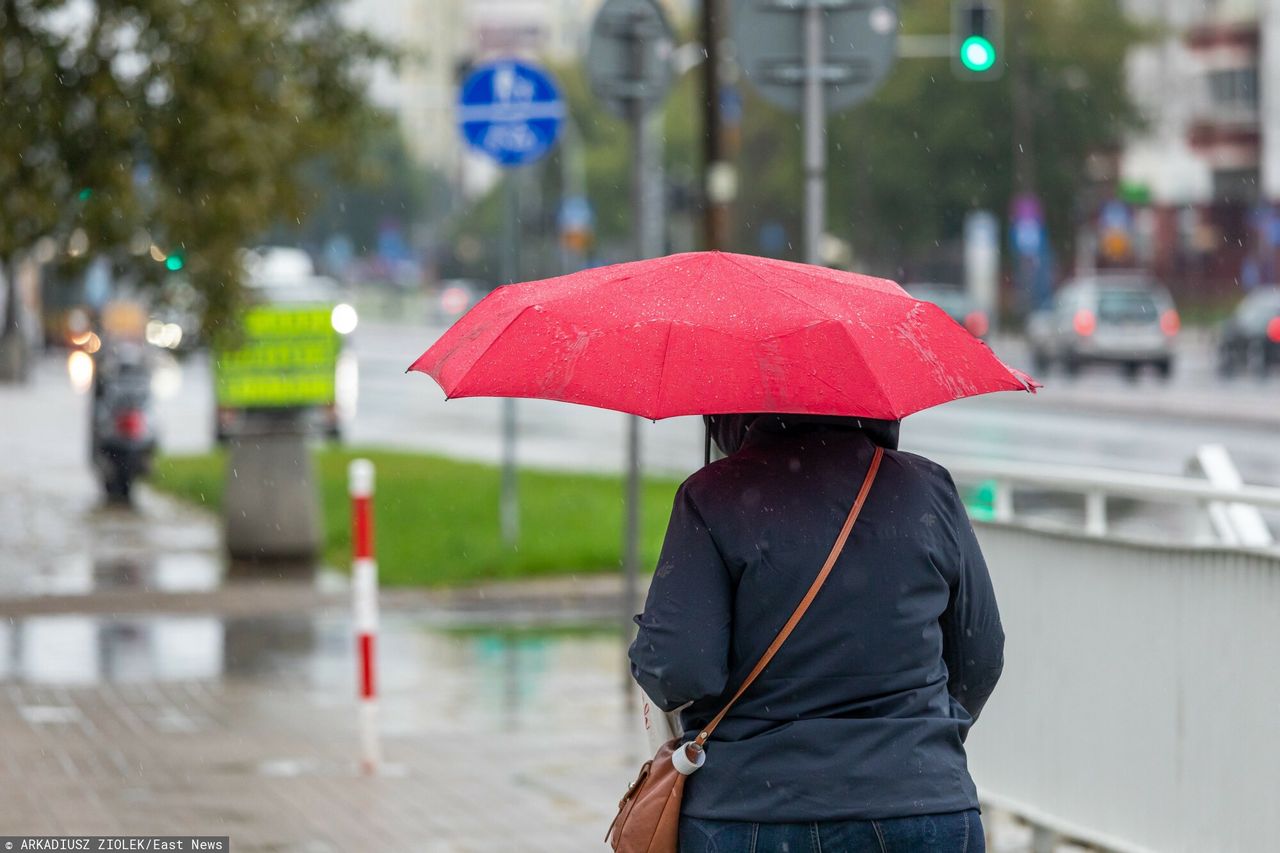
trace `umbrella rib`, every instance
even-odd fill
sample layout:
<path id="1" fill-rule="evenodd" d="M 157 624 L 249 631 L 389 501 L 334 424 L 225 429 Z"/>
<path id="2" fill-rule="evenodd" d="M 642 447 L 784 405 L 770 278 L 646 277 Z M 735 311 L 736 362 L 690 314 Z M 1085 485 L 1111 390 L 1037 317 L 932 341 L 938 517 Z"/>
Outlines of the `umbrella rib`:
<path id="1" fill-rule="evenodd" d="M 764 259 L 774 261 L 777 265 L 775 268 L 779 276 L 796 283 L 807 283 L 802 279 L 796 277 L 796 271 L 783 263 L 774 259 Z M 876 291 L 882 296 L 909 300 L 915 302 L 921 301 L 905 292 L 900 292 Z M 787 294 L 791 295 L 803 304 L 816 310 L 826 310 L 813 305 L 805 300 L 801 300 L 793 294 Z M 843 287 L 852 287 L 856 285 L 833 282 L 836 286 Z M 773 289 L 778 290 L 777 286 L 770 285 Z M 768 279 L 761 278 L 769 285 Z M 786 291 L 779 291 L 785 293 Z"/>
<path id="2" fill-rule="evenodd" d="M 485 347 L 481 353 L 471 361 L 470 365 L 454 385 L 455 391 L 462 386 L 471 373 L 481 362 L 492 348 L 523 315 L 536 307 L 533 303 L 525 306 L 512 317 Z M 454 396 L 448 389 L 444 389 L 447 399 Z"/>
<path id="3" fill-rule="evenodd" d="M 782 295 L 811 309 L 821 312 L 825 315 L 829 313 L 825 309 L 813 304 L 797 295 L 779 287 L 761 274 L 757 269 L 740 261 L 730 253 L 724 256 L 737 266 L 760 280 L 764 287 L 772 292 Z"/>
<path id="4" fill-rule="evenodd" d="M 851 343 L 851 348 L 861 361 L 867 373 L 875 379 L 875 387 L 878 394 L 887 411 L 896 411 L 896 408 L 885 393 L 883 380 L 862 351 L 858 341 L 854 338 L 845 324 L 833 320 Z"/>
<path id="5" fill-rule="evenodd" d="M 683 314 L 694 290 L 690 289 L 685 291 L 685 297 L 679 309 L 667 322 L 667 334 L 664 341 L 663 358 L 656 390 L 653 412 L 659 412 L 665 387 L 665 377 L 669 361 L 670 343 L 673 330 L 676 323 L 676 314 Z M 705 282 L 710 264 L 703 264 L 702 273 L 697 286 L 699 292 Z"/>

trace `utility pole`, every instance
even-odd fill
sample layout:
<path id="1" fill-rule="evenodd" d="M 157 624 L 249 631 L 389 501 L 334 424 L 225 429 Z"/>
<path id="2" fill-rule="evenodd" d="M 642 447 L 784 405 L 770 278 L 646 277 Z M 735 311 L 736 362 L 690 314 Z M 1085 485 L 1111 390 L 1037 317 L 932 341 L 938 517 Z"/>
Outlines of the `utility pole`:
<path id="1" fill-rule="evenodd" d="M 823 99 L 824 92 L 823 71 L 824 9 L 819 0 L 809 0 L 803 12 L 803 92 L 802 97 L 804 196 L 803 250 L 805 263 L 817 265 L 823 263 L 821 243 L 825 230 L 826 196 L 825 187 L 826 173 L 826 111 Z"/>
<path id="2" fill-rule="evenodd" d="M 662 107 L 671 84 L 671 51 L 674 37 L 660 6 L 653 0 L 607 0 L 596 15 L 587 54 L 587 71 L 594 93 L 608 109 L 626 120 L 631 134 L 632 157 L 631 170 L 633 249 L 636 259 L 652 258 L 662 252 L 663 242 L 662 200 L 664 195 L 660 156 Z M 641 474 L 640 418 L 627 415 L 627 460 L 623 562 L 624 589 L 621 615 L 624 646 L 628 646 L 635 630 L 632 617 L 639 605 L 639 573 Z M 623 680 L 624 693 L 632 690 L 629 669 L 624 657 Z"/>
<path id="3" fill-rule="evenodd" d="M 1014 167 L 1014 190 L 1017 195 L 1035 193 L 1033 139 L 1034 107 L 1026 55 L 1026 31 L 1024 8 L 1025 0 L 1010 0 L 1010 68 L 1012 76 L 1012 135 Z"/>
<path id="4" fill-rule="evenodd" d="M 705 57 L 701 67 L 703 95 L 702 183 L 703 195 L 703 241 L 705 250 L 723 250 L 729 245 L 729 200 L 721 196 L 719 186 L 722 182 L 718 176 L 731 167 L 725 160 L 724 141 L 720 107 L 721 99 L 721 64 L 720 47 L 723 36 L 723 0 L 703 0 L 701 14 L 701 36 Z"/>
<path id="5" fill-rule="evenodd" d="M 895 10 L 888 5 L 851 0 L 736 0 L 732 24 L 737 64 L 763 98 L 788 111 L 800 113 L 803 132 L 804 208 L 803 260 L 814 265 L 822 262 L 821 245 L 825 230 L 827 143 L 827 114 L 848 109 L 872 95 L 894 62 L 898 22 Z"/>

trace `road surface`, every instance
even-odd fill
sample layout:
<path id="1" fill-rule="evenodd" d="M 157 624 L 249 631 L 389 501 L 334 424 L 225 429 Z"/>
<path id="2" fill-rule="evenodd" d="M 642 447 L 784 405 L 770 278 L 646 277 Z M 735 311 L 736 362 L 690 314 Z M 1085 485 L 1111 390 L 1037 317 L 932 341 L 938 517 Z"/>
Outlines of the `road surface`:
<path id="1" fill-rule="evenodd" d="M 1064 463 L 1178 475 L 1201 444 L 1225 444 L 1249 483 L 1280 484 L 1280 375 L 1264 383 L 1252 378 L 1224 384 L 1213 375 L 1208 345 L 1188 340 L 1174 380 L 1167 385 L 1147 376 L 1134 383 L 1101 371 L 1073 381 L 1054 375 L 1045 378 L 1047 387 L 1035 396 L 1007 393 L 954 403 L 907 418 L 903 427 L 902 448 L 937 457 L 971 456 Z M 347 432 L 350 443 L 426 450 L 469 459 L 495 461 L 499 458 L 500 402 L 487 399 L 446 400 L 431 378 L 403 371 L 443 330 L 438 324 L 364 322 L 350 341 L 360 367 L 357 413 Z M 538 467 L 615 471 L 624 468 L 625 415 L 548 401 L 518 401 L 520 462 Z M 160 378 L 163 441 L 170 452 L 196 452 L 211 446 L 212 412 L 208 362 L 200 355 L 170 365 Z M 645 465 L 651 470 L 678 475 L 690 472 L 702 462 L 703 442 L 699 419 L 679 418 L 642 425 Z M 997 348 L 1012 364 L 1022 364 L 1018 345 Z"/>

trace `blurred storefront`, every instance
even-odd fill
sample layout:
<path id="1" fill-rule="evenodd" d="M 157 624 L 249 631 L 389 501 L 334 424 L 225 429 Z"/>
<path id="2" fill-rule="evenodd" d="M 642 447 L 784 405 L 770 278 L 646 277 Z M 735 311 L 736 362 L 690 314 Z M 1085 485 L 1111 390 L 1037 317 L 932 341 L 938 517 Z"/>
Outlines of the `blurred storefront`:
<path id="1" fill-rule="evenodd" d="M 1280 115 L 1280 94 L 1264 84 L 1280 75 L 1280 0 L 1228 0 L 1207 4 L 1193 0 L 1131 0 L 1126 6 L 1137 20 L 1160 28 L 1167 35 L 1132 50 L 1128 65 L 1130 86 L 1146 124 L 1124 144 L 1108 184 L 1085 213 L 1093 258 L 1098 266 L 1144 266 L 1167 281 L 1181 300 L 1203 303 L 1221 302 L 1260 282 L 1280 279 Z"/>

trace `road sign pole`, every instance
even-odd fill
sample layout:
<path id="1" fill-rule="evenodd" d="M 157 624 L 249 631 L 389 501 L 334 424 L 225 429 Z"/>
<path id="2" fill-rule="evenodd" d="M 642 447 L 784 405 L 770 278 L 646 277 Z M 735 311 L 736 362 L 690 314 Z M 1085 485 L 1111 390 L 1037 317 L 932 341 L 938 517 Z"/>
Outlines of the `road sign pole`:
<path id="1" fill-rule="evenodd" d="M 535 162 L 551 151 L 561 131 L 566 111 L 554 78 L 538 66 L 513 58 L 506 58 L 482 65 L 471 72 L 460 87 L 457 110 L 461 134 L 470 147 L 487 155 L 499 165 L 509 170 Z M 514 399 L 504 398 L 502 404 L 502 469 L 499 513 L 502 539 L 508 547 L 515 547 L 519 536 L 519 512 L 516 469 L 516 408 Z M 517 279 L 519 264 L 519 240 L 517 175 L 508 171 L 504 189 L 506 211 L 502 255 L 502 278 L 505 285 Z"/>
<path id="2" fill-rule="evenodd" d="M 632 140 L 632 207 L 634 251 L 637 260 L 655 255 L 654 218 L 650 210 L 652 195 L 647 185 L 653 178 L 650 174 L 652 136 L 647 126 L 647 105 L 640 86 L 646 78 L 646 55 L 650 47 L 642 30 L 642 20 L 636 16 L 627 32 L 629 52 L 630 77 L 635 86 L 628 100 L 628 115 Z M 638 607 L 638 595 L 641 453 L 639 417 L 628 415 L 627 443 L 626 518 L 624 528 L 624 560 L 623 635 L 628 644 L 634 631 L 633 615 Z M 628 669 L 623 682 L 630 682 Z"/>
<path id="3" fill-rule="evenodd" d="M 895 0 L 870 3 L 863 0 L 736 0 L 731 25 L 737 62 L 744 76 L 750 80 L 762 97 L 779 107 L 802 114 L 804 190 L 803 252 L 806 263 L 822 263 L 822 243 L 825 233 L 826 113 L 847 109 L 869 97 L 892 67 L 898 27 Z"/>
<path id="4" fill-rule="evenodd" d="M 803 103 L 805 201 L 804 212 L 804 258 L 807 263 L 818 264 L 822 262 L 821 243 L 825 228 L 826 119 L 823 98 L 824 84 L 822 78 L 824 21 L 821 0 L 808 0 L 804 11 L 803 34 L 804 38 L 803 61 L 804 70 Z"/>
<path id="5" fill-rule="evenodd" d="M 633 253 L 637 260 L 661 254 L 663 245 L 660 109 L 671 84 L 672 70 L 670 56 L 674 36 L 660 6 L 653 0 L 606 0 L 595 16 L 587 57 L 587 71 L 593 92 L 610 111 L 627 121 L 630 128 L 632 149 L 631 173 Z M 621 618 L 625 649 L 634 633 L 633 615 L 639 608 L 639 544 L 641 473 L 641 442 L 639 417 L 627 416 L 627 466 L 623 552 L 624 587 Z M 624 694 L 633 689 L 629 669 L 624 657 L 623 680 Z"/>
<path id="6" fill-rule="evenodd" d="M 517 425 L 516 400 L 505 396 L 501 402 L 501 441 L 500 528 L 504 545 L 514 548 L 519 538 L 519 503 L 516 461 Z M 502 284 L 511 284 L 516 280 L 519 264 L 519 213 L 518 172 L 511 170 L 506 174 L 504 182 L 504 199 L 505 209 Z"/>

